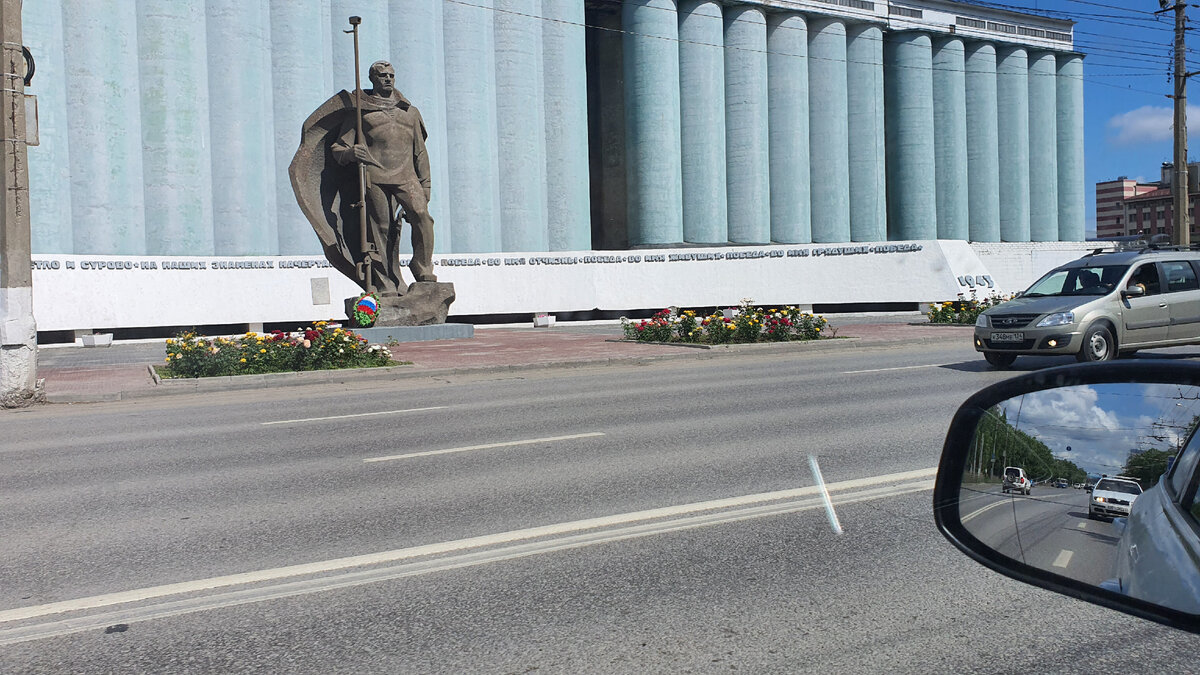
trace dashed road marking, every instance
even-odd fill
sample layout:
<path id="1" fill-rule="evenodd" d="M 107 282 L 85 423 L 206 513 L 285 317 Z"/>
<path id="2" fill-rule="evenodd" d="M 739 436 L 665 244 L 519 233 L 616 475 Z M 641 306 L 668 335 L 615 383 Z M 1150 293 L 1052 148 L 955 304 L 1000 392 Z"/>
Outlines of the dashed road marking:
<path id="1" fill-rule="evenodd" d="M 604 436 L 603 432 L 590 432 L 578 434 L 523 440 L 502 442 L 445 449 L 362 459 L 364 463 L 378 462 L 431 456 L 479 450 L 559 441 L 593 437 Z"/>
<path id="2" fill-rule="evenodd" d="M 333 420 L 373 416 L 417 412 L 444 409 L 448 406 L 434 406 L 421 408 L 359 413 L 332 416 L 308 418 L 262 422 L 261 425 L 274 425 Z"/>

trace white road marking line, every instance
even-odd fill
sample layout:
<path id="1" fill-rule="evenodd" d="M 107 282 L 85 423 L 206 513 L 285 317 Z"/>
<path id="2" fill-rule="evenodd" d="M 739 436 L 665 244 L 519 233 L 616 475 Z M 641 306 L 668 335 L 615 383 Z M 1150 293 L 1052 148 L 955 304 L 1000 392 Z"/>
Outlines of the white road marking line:
<path id="1" fill-rule="evenodd" d="M 320 421 L 343 419 L 372 416 L 427 411 L 447 408 L 449 406 L 435 406 L 421 408 L 383 411 L 351 414 L 332 416 L 308 418 L 262 422 L 261 425 L 273 425 Z"/>
<path id="2" fill-rule="evenodd" d="M 1073 555 L 1073 551 L 1063 549 L 1052 563 L 1053 567 L 1063 568 L 1067 567 Z"/>
<path id="3" fill-rule="evenodd" d="M 457 540 L 329 560 L 163 585 L 0 611 L 0 623 L 15 621 L 64 612 L 92 609 L 174 595 L 211 590 L 245 584 L 275 581 L 291 577 L 332 572 L 357 567 L 395 562 L 425 556 L 453 553 L 470 549 L 571 534 L 583 531 L 688 515 L 697 513 L 814 496 L 819 489 L 814 486 L 734 497 L 567 522 Z M 937 467 L 830 483 L 826 487 L 831 492 L 874 486 L 888 483 L 932 479 L 937 473 Z M 929 489 L 925 482 L 920 489 Z"/>
<path id="4" fill-rule="evenodd" d="M 840 374 L 857 374 L 879 372 L 904 370 L 913 369 L 926 368 L 945 367 L 953 364 L 946 363 L 944 364 L 933 364 L 899 367 L 873 369 L 850 371 L 844 371 Z"/>
<path id="5" fill-rule="evenodd" d="M 575 534 L 544 541 L 522 543 L 495 549 L 460 553 L 452 557 L 408 562 L 392 567 L 342 572 L 336 575 L 223 592 L 212 595 L 169 601 L 156 604 L 9 628 L 0 630 L 0 646 L 82 632 L 121 623 L 130 623 L 308 594 L 548 553 L 708 526 L 817 509 L 823 506 L 822 500 L 810 496 L 788 502 L 748 507 L 732 511 L 695 515 L 663 521 L 637 524 L 615 529 Z M 932 490 L 933 480 L 927 479 L 863 490 L 846 494 L 837 500 L 839 504 L 851 504 Z"/>
<path id="6" fill-rule="evenodd" d="M 579 434 L 514 441 L 501 442 L 495 443 L 405 454 L 362 459 L 364 463 L 378 462 L 455 453 L 486 449 L 568 440 L 592 437 L 605 436 L 603 432 L 590 432 Z"/>
<path id="7" fill-rule="evenodd" d="M 986 511 L 996 507 L 1011 503 L 1007 500 L 998 501 L 983 507 L 961 518 L 961 522 L 965 524 L 965 523 Z"/>

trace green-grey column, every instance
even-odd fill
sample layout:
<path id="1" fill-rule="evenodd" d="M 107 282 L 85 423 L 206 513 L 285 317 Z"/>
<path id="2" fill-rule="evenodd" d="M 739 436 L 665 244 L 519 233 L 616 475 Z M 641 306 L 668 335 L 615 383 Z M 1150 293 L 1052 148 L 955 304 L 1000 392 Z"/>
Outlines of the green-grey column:
<path id="1" fill-rule="evenodd" d="M 848 25 L 847 66 L 849 123 L 850 215 L 851 241 L 887 241 L 887 198 L 883 53 L 883 31 L 875 24 Z"/>
<path id="2" fill-rule="evenodd" d="M 889 238 L 895 240 L 936 239 L 936 183 L 933 108 L 932 48 L 930 36 L 916 32 L 888 33 L 885 39 L 885 89 Z"/>
<path id="3" fill-rule="evenodd" d="M 846 57 L 846 26 L 841 20 L 825 18 L 811 19 L 808 25 L 809 49 L 809 91 L 818 93 L 809 97 L 811 221 L 812 240 L 818 244 L 850 241 L 849 193 L 848 111 Z"/>
<path id="4" fill-rule="evenodd" d="M 673 245 L 683 242 L 680 128 L 680 91 L 677 11 L 675 0 L 626 0 L 623 4 L 623 49 L 626 138 L 628 237 L 631 246 Z"/>
<path id="5" fill-rule="evenodd" d="M 971 42 L 966 45 L 965 69 L 967 144 L 967 165 L 969 216 L 969 240 L 977 242 L 1000 242 L 1000 224 L 997 93 L 996 78 L 996 50 L 990 43 Z"/>
<path id="6" fill-rule="evenodd" d="M 1078 54 L 1061 54 L 1057 56 L 1056 99 L 1057 116 L 1058 204 L 1058 237 L 1060 241 L 1083 241 L 1085 237 L 1085 197 L 1083 123 L 1083 56 Z"/>
<path id="7" fill-rule="evenodd" d="M 66 109 L 70 111 L 67 126 L 70 150 L 71 203 L 74 254 L 145 254 L 145 233 L 139 67 L 137 45 L 137 15 L 135 3 L 96 3 L 89 0 L 66 0 L 63 4 L 63 30 L 65 56 Z"/>
<path id="8" fill-rule="evenodd" d="M 684 241 L 689 243 L 722 244 L 729 242 L 726 181 L 726 135 L 724 25 L 720 3 L 715 0 L 684 0 L 679 6 L 679 55 L 683 220 Z"/>
<path id="9" fill-rule="evenodd" d="M 146 253 L 150 255 L 197 255 L 213 253 L 213 199 L 208 102 L 207 50 L 203 4 L 160 0 L 137 0 L 138 40 L 141 87 L 142 133 L 145 201 L 152 206 L 146 222 Z"/>
<path id="10" fill-rule="evenodd" d="M 450 184 L 440 197 L 449 200 L 449 219 L 453 234 L 453 251 L 457 253 L 501 251 L 499 190 L 494 36 L 491 0 L 476 0 L 469 4 L 445 3 L 443 8 L 446 86 L 446 117 Z"/>
<path id="11" fill-rule="evenodd" d="M 391 59 L 391 33 L 390 29 L 389 0 L 331 0 L 331 23 L 329 30 L 332 36 L 332 65 L 333 79 L 336 89 L 345 89 L 352 92 L 354 87 L 354 49 L 353 36 L 342 32 L 351 28 L 347 17 L 356 15 L 363 19 L 359 28 L 360 62 L 362 87 L 368 90 L 371 86 L 368 77 L 368 68 L 374 61 Z"/>
<path id="12" fill-rule="evenodd" d="M 1056 80 L 1057 66 L 1055 54 L 1046 52 L 1036 52 L 1030 56 L 1028 77 L 1029 95 L 1029 159 L 1030 207 L 1030 241 L 1058 241 L 1058 188 Z"/>
<path id="13" fill-rule="evenodd" d="M 31 85 L 24 91 L 38 97 L 40 145 L 28 149 L 31 231 L 32 252 L 36 254 L 73 254 L 71 202 L 71 181 L 69 152 L 66 77 L 64 57 L 62 0 L 43 0 L 35 3 L 24 2 L 22 12 L 23 41 L 35 56 L 37 73 Z"/>
<path id="14" fill-rule="evenodd" d="M 541 0 L 495 0 L 496 97 L 500 188 L 501 243 L 504 251 L 545 252 L 548 248 L 548 223 L 546 215 L 546 166 L 543 81 L 539 74 L 542 67 Z"/>
<path id="15" fill-rule="evenodd" d="M 275 184 L 279 253 L 285 255 L 321 254 L 321 245 L 310 224 L 299 208 L 287 172 L 296 148 L 299 131 L 307 117 L 333 93 L 331 64 L 326 59 L 325 45 L 329 37 L 329 20 L 323 11 L 328 8 L 328 0 L 270 0 L 272 81 L 274 90 L 281 93 L 273 97 L 274 123 Z"/>
<path id="16" fill-rule="evenodd" d="M 742 5 L 729 7 L 725 13 L 725 67 L 726 149 L 729 237 L 730 243 L 747 244 L 765 244 L 771 242 L 769 155 L 769 138 L 766 23 L 762 10 L 756 7 Z"/>
<path id="17" fill-rule="evenodd" d="M 547 195 L 548 244 L 551 251 L 579 251 L 592 249 L 590 195 L 585 28 L 585 5 L 583 0 L 542 0 L 543 75 L 545 86 L 546 191 Z"/>
<path id="18" fill-rule="evenodd" d="M 958 38 L 938 38 L 933 44 L 933 77 L 937 226 L 937 238 L 942 239 L 966 240 L 969 235 L 968 163 L 967 152 L 965 65 L 964 43 Z"/>
<path id="19" fill-rule="evenodd" d="M 809 159 L 809 100 L 807 23 L 801 14 L 773 13 L 767 16 L 767 42 L 768 64 L 771 203 L 771 240 L 782 243 L 808 243 L 812 241 Z"/>
<path id="20" fill-rule="evenodd" d="M 235 0 L 210 0 L 206 3 L 212 171 L 213 188 L 214 252 L 221 255 L 257 255 L 278 253 L 278 214 L 275 187 L 274 119 L 269 10 L 266 5 Z"/>
<path id="21" fill-rule="evenodd" d="M 443 3 L 424 0 L 393 0 L 389 6 L 389 26 L 391 33 L 391 61 L 396 71 L 396 86 L 420 111 L 428 133 L 426 147 L 431 169 L 431 200 L 428 206 L 435 223 L 434 252 L 443 253 L 452 251 L 453 233 L 448 215 L 450 211 L 448 153 L 443 32 Z M 411 252 L 411 239 L 402 236 L 401 244 L 406 252 Z"/>
<path id="22" fill-rule="evenodd" d="M 999 170 L 1000 228 L 1001 241 L 1009 242 L 1028 242 L 1030 238 L 1030 215 L 1028 62 L 1026 49 L 1018 47 L 1001 47 L 997 55 L 998 152 Z"/>

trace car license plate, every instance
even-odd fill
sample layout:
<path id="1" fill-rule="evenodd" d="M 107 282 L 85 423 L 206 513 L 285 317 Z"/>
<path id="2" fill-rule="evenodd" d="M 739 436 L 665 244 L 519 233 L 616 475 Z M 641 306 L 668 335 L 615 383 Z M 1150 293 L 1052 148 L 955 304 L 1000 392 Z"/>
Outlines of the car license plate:
<path id="1" fill-rule="evenodd" d="M 1022 332 L 993 332 L 990 337 L 991 342 L 1020 342 L 1024 341 L 1024 336 Z"/>

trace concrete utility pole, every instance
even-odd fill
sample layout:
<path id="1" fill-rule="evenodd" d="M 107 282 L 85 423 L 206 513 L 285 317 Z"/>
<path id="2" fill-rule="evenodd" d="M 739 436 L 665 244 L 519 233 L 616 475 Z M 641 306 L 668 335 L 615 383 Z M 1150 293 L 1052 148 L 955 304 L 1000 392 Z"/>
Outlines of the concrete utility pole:
<path id="1" fill-rule="evenodd" d="M 37 380 L 37 354 L 36 331 L 32 302 L 31 244 L 24 88 L 26 64 L 22 51 L 22 0 L 0 0 L 0 147 L 3 194 L 3 206 L 0 210 L 0 407 L 21 407 L 35 402 L 43 396 Z"/>
<path id="2" fill-rule="evenodd" d="M 1186 44 L 1185 40 L 1186 20 L 1185 10 L 1187 3 L 1177 2 L 1171 7 L 1166 0 L 1159 0 L 1160 8 L 1159 14 L 1169 11 L 1175 12 L 1174 71 L 1173 75 L 1174 87 L 1174 138 L 1173 215 L 1172 243 L 1181 246 L 1190 246 L 1190 234 L 1187 145 L 1186 93 L 1187 78 L 1192 74 L 1186 72 Z"/>

